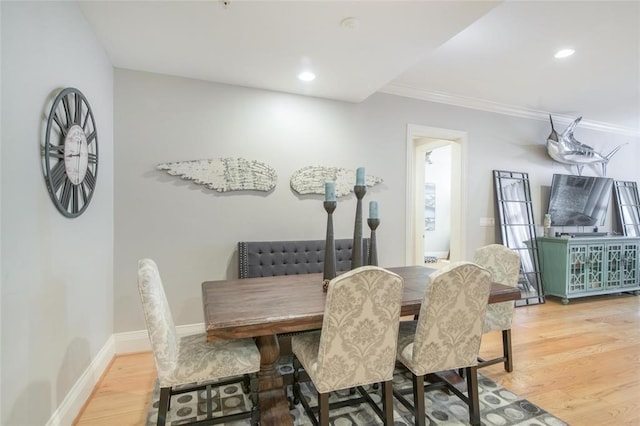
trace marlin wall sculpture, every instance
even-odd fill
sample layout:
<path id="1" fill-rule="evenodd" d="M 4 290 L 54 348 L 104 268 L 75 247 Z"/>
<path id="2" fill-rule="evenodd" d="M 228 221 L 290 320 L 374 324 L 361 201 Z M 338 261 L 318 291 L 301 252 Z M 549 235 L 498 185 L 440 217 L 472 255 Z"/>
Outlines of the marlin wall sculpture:
<path id="1" fill-rule="evenodd" d="M 585 164 L 601 164 L 603 176 L 606 176 L 606 166 L 611 158 L 624 144 L 617 146 L 606 155 L 596 152 L 592 147 L 582 143 L 575 139 L 573 133 L 575 128 L 583 117 L 576 118 L 562 133 L 558 134 L 554 128 L 552 117 L 550 114 L 551 132 L 547 139 L 547 151 L 550 157 L 556 161 L 566 164 L 575 165 L 579 176 Z"/>

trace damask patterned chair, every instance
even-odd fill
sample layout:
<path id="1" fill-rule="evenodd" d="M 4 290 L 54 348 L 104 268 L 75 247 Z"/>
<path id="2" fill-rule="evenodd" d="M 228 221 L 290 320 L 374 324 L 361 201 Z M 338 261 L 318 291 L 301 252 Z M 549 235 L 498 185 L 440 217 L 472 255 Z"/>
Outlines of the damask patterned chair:
<path id="1" fill-rule="evenodd" d="M 400 390 L 394 390 L 394 397 L 415 414 L 415 425 L 425 425 L 425 408 L 424 391 L 436 388 L 447 388 L 465 402 L 469 407 L 469 416 L 471 425 L 480 425 L 480 418 L 477 373 L 477 358 L 483 332 L 483 325 L 491 284 L 491 276 L 489 271 L 471 262 L 455 262 L 431 274 L 417 321 L 404 321 L 400 323 L 398 342 L 397 360 L 412 373 L 413 385 L 408 391 L 413 393 L 413 405 L 405 398 Z M 448 381 L 435 381 L 425 386 L 425 375 L 442 371 L 464 369 L 467 385 L 467 396 Z"/>
<path id="2" fill-rule="evenodd" d="M 515 288 L 518 282 L 520 271 L 520 257 L 516 252 L 501 244 L 492 244 L 476 249 L 473 262 L 489 270 L 492 275 L 492 281 Z M 503 356 L 486 360 L 479 357 L 479 368 L 503 362 L 505 370 L 510 373 L 513 369 L 513 359 L 511 337 L 512 322 L 515 306 L 513 301 L 489 304 L 487 311 L 484 327 L 484 333 L 502 331 Z"/>
<path id="3" fill-rule="evenodd" d="M 238 242 L 238 273 L 240 279 L 272 276 L 323 273 L 326 240 L 289 240 L 285 241 L 244 241 Z M 335 249 L 336 271 L 341 272 L 351 270 L 353 239 L 335 239 Z M 280 333 L 278 337 L 281 359 L 288 360 L 292 358 L 291 344 L 291 337 L 305 332 Z M 363 238 L 363 261 L 367 258 L 369 238 Z M 282 373 L 286 385 L 292 384 L 292 373 Z"/>
<path id="4" fill-rule="evenodd" d="M 257 379 L 255 373 L 260 369 L 260 354 L 252 339 L 240 339 L 219 341 L 211 343 L 207 342 L 204 333 L 182 337 L 178 337 L 157 266 L 153 260 L 143 259 L 138 262 L 138 286 L 158 376 L 160 394 L 157 425 L 165 425 L 172 395 L 213 386 L 220 386 L 245 381 L 244 375 L 251 374 L 253 406 L 251 411 L 211 418 L 199 424 L 217 424 L 240 419 L 251 418 L 251 424 L 257 425 L 259 420 L 257 393 Z M 194 383 L 217 381 L 198 386 Z"/>
<path id="5" fill-rule="evenodd" d="M 314 425 L 329 425 L 329 409 L 337 404 L 329 404 L 329 392 L 356 387 L 362 396 L 349 401 L 349 405 L 367 402 L 386 425 L 393 425 L 393 402 L 392 385 L 402 295 L 403 281 L 401 277 L 384 269 L 374 266 L 364 266 L 345 273 L 331 280 L 328 287 L 322 330 L 293 336 L 292 345 L 295 372 L 293 389 L 296 402 L 301 401 L 307 414 Z M 302 366 L 309 376 L 318 393 L 318 407 L 311 408 L 309 403 L 301 393 L 299 377 Z M 382 382 L 383 410 L 368 396 L 363 386 Z M 319 421 L 312 412 L 319 410 Z M 343 401 L 339 406 L 345 406 Z"/>

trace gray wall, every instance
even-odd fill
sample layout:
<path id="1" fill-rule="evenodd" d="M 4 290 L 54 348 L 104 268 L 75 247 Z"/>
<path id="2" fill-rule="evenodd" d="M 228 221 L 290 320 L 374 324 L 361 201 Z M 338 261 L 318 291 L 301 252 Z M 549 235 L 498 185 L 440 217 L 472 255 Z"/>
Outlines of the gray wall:
<path id="1" fill-rule="evenodd" d="M 1 383 L 2 425 L 44 425 L 113 333 L 113 68 L 77 6 L 68 2 L 2 2 L 1 6 L 2 73 L 1 188 L 2 217 L 1 222 L 2 247 L 1 270 Z M 99 134 L 100 161 L 96 192 L 88 209 L 80 218 L 69 220 L 57 211 L 48 195 L 41 166 L 40 146 L 43 136 L 43 124 L 52 100 L 50 95 L 67 86 L 77 87 L 84 93 L 92 106 Z"/>
<path id="2" fill-rule="evenodd" d="M 299 196 L 290 189 L 289 178 L 295 170 L 307 165 L 326 165 L 353 168 L 364 166 L 369 174 L 384 178 L 384 184 L 369 189 L 364 201 L 378 199 L 382 224 L 378 230 L 380 265 L 401 265 L 405 260 L 406 127 L 408 123 L 467 132 L 464 214 L 467 220 L 467 259 L 476 247 L 496 241 L 494 229 L 478 226 L 480 217 L 494 217 L 492 169 L 529 172 L 537 222 L 541 224 L 542 210 L 553 173 L 572 173 L 571 169 L 553 161 L 547 156 L 544 144 L 550 130 L 547 120 L 529 120 L 377 93 L 358 105 L 126 70 L 115 69 L 115 137 L 116 141 L 115 214 L 115 332 L 123 332 L 145 328 L 135 283 L 137 258 L 148 257 L 157 260 L 177 325 L 203 322 L 200 289 L 201 281 L 236 277 L 236 243 L 243 240 L 298 239 L 324 239 L 326 220 L 320 196 Z M 243 157 L 272 164 L 278 174 L 277 186 L 271 193 L 241 192 L 221 194 L 155 169 L 158 163 L 222 157 Z M 638 180 L 639 139 L 578 129 L 578 138 L 605 151 L 619 143 L 630 142 L 611 162 L 608 175 L 617 179 Z M 355 196 L 341 197 L 334 218 L 336 237 L 351 238 L 353 231 Z M 584 174 L 598 175 L 598 171 L 586 168 Z"/>

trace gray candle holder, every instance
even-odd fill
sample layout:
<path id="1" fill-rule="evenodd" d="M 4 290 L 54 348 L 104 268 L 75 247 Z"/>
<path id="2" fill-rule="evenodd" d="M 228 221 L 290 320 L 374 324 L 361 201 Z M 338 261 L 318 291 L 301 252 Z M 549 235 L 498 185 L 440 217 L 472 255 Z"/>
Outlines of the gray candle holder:
<path id="1" fill-rule="evenodd" d="M 363 260 L 362 245 L 362 199 L 366 193 L 366 185 L 354 185 L 354 192 L 357 198 L 356 215 L 355 220 L 352 250 L 351 270 L 362 266 Z"/>
<path id="2" fill-rule="evenodd" d="M 376 230 L 380 223 L 380 219 L 376 218 L 368 218 L 367 223 L 371 231 L 369 244 L 368 265 L 378 266 L 377 248 L 376 237 Z"/>
<path id="3" fill-rule="evenodd" d="M 335 278 L 336 274 L 336 268 L 335 245 L 332 215 L 337 206 L 337 201 L 324 201 L 324 208 L 327 213 L 327 220 L 326 237 L 324 258 L 323 291 L 326 292 L 331 279 Z"/>

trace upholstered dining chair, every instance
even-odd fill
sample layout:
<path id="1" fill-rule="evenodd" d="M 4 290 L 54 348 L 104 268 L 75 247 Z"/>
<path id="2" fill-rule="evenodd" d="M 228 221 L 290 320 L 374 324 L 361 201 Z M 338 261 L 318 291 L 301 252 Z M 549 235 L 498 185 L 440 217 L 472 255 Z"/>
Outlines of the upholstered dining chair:
<path id="1" fill-rule="evenodd" d="M 331 280 L 328 286 L 322 329 L 318 331 L 292 336 L 292 350 L 294 354 L 294 381 L 293 388 L 295 404 L 301 401 L 307 414 L 314 425 L 329 425 L 329 408 L 367 402 L 386 425 L 393 425 L 393 406 L 392 381 L 395 362 L 397 337 L 402 296 L 403 278 L 378 266 L 364 266 L 345 273 Z M 303 367 L 318 393 L 318 407 L 312 408 L 301 392 L 299 377 Z M 329 404 L 329 392 L 356 387 L 361 396 L 350 400 Z M 370 397 L 363 386 L 382 382 L 382 410 Z M 314 411 L 319 411 L 319 420 L 315 416 Z"/>
<path id="2" fill-rule="evenodd" d="M 260 352 L 252 339 L 239 339 L 208 342 L 204 333 L 178 337 L 170 309 L 156 263 L 150 259 L 143 259 L 138 261 L 138 286 L 157 372 L 160 391 L 157 425 L 165 425 L 172 395 L 190 391 L 243 382 L 251 373 L 251 386 L 253 405 L 250 411 L 208 418 L 199 424 L 217 424 L 250 417 L 252 425 L 257 425 L 259 420 L 256 373 L 260 367 Z"/>
<path id="3" fill-rule="evenodd" d="M 238 271 L 240 279 L 273 276 L 320 273 L 324 272 L 324 257 L 326 240 L 317 240 L 260 241 L 238 241 Z M 335 248 L 336 270 L 340 272 L 351 270 L 353 239 L 335 239 Z M 277 334 L 281 359 L 288 360 L 292 359 L 291 342 L 291 337 L 306 332 L 289 332 Z M 285 385 L 291 385 L 293 377 L 292 373 L 282 373 Z M 363 238 L 363 258 L 367 257 L 369 242 L 369 238 Z"/>
<path id="4" fill-rule="evenodd" d="M 475 252 L 473 262 L 482 266 L 490 271 L 492 275 L 492 281 L 515 288 L 518 282 L 520 271 L 520 256 L 513 250 L 501 244 L 492 244 L 478 248 Z M 512 321 L 515 307 L 514 301 L 509 301 L 488 305 L 484 326 L 484 333 L 501 331 L 502 337 L 503 355 L 489 359 L 479 358 L 479 368 L 503 362 L 505 370 L 510 373 L 513 369 L 513 356 L 511 340 Z"/>
<path id="5" fill-rule="evenodd" d="M 399 330 L 397 360 L 411 372 L 413 387 L 404 392 L 394 389 L 393 394 L 405 407 L 414 413 L 415 425 L 425 425 L 425 408 L 424 391 L 445 387 L 455 394 L 469 406 L 469 417 L 471 425 L 480 425 L 480 417 L 477 372 L 477 358 L 483 332 L 483 325 L 491 284 L 491 276 L 489 271 L 471 262 L 454 262 L 430 275 L 428 284 L 422 303 L 418 320 L 401 322 Z M 464 369 L 467 387 L 467 396 L 449 381 L 435 381 L 425 386 L 425 375 L 442 371 Z M 402 394 L 413 391 L 413 406 Z"/>

